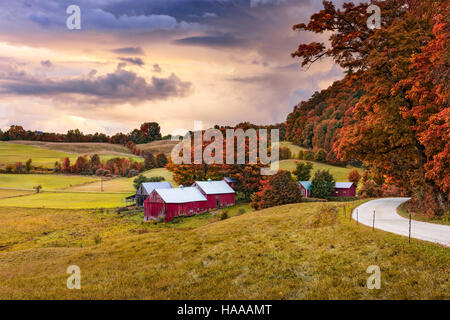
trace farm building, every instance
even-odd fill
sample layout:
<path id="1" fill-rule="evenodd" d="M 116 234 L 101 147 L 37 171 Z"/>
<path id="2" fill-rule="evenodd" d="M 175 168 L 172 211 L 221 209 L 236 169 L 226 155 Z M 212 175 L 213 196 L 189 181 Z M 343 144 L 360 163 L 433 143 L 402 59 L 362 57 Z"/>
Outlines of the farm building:
<path id="1" fill-rule="evenodd" d="M 236 183 L 237 183 L 237 180 L 232 179 L 228 177 L 225 177 L 221 180 L 224 181 L 232 188 L 234 188 Z"/>
<path id="2" fill-rule="evenodd" d="M 351 182 L 336 182 L 335 185 L 334 190 L 331 196 L 340 197 L 354 197 L 356 194 L 356 186 Z M 299 183 L 300 189 L 301 187 L 301 192 L 304 197 L 309 198 L 311 197 L 311 188 L 312 182 L 310 181 L 300 181 Z"/>
<path id="3" fill-rule="evenodd" d="M 235 205 L 235 191 L 231 188 L 227 182 L 223 181 L 213 181 L 209 180 L 207 181 L 196 181 L 193 185 L 193 187 L 198 187 L 201 192 L 207 199 L 207 206 L 209 210 L 216 208 L 220 208 Z"/>
<path id="4" fill-rule="evenodd" d="M 302 196 L 306 198 L 310 198 L 311 196 L 311 181 L 301 181 L 300 180 L 299 185 L 301 189 Z"/>
<path id="5" fill-rule="evenodd" d="M 147 183 L 142 183 L 138 190 L 137 189 L 136 198 L 136 205 L 139 206 L 143 206 L 144 204 L 145 199 L 151 194 L 154 189 L 171 189 L 172 185 L 168 182 L 149 182 Z"/>
<path id="6" fill-rule="evenodd" d="M 197 181 L 190 187 L 171 188 L 161 189 L 157 188 L 153 190 L 144 202 L 145 211 L 144 216 L 144 221 L 155 220 L 161 217 L 167 222 L 171 221 L 175 217 L 184 215 L 188 216 L 206 212 L 214 209 L 235 205 L 235 191 L 224 181 Z"/>
<path id="7" fill-rule="evenodd" d="M 181 187 L 180 188 L 166 189 L 155 189 L 147 198 L 144 203 L 145 208 L 144 221 L 148 221 L 151 219 L 157 219 L 164 216 L 166 223 L 178 216 L 185 215 L 189 216 L 195 214 L 202 213 L 207 211 L 207 199 L 200 191 L 197 187 Z"/>
<path id="8" fill-rule="evenodd" d="M 336 182 L 334 190 L 333 196 L 340 197 L 354 197 L 356 194 L 356 185 L 351 182 Z"/>

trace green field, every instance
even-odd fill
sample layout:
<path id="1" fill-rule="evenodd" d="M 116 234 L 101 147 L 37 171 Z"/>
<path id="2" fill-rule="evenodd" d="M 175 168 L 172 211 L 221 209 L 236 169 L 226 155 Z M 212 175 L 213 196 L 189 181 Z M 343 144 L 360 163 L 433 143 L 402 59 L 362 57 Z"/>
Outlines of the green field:
<path id="1" fill-rule="evenodd" d="M 40 193 L 19 197 L 0 199 L 0 207 L 41 208 L 64 209 L 82 209 L 105 208 L 112 208 L 124 206 L 123 199 L 133 193 L 124 194 L 124 193 L 115 194 L 109 193 L 85 193 L 49 192 L 42 192 Z"/>
<path id="2" fill-rule="evenodd" d="M 291 171 L 291 172 L 295 170 L 297 162 L 309 162 L 313 163 L 313 167 L 312 176 L 318 170 L 329 170 L 334 177 L 336 182 L 343 182 L 348 181 L 348 174 L 352 169 L 356 168 L 351 166 L 342 167 L 338 166 L 334 166 L 327 164 L 311 161 L 300 160 L 296 160 L 290 159 L 292 160 L 280 160 L 280 169 Z M 362 169 L 357 169 L 361 171 L 362 173 Z"/>
<path id="3" fill-rule="evenodd" d="M 34 191 L 15 190 L 1 189 L 0 190 L 0 199 L 16 197 L 19 197 L 25 195 L 29 195 L 34 193 Z"/>
<path id="4" fill-rule="evenodd" d="M 101 178 L 93 176 L 60 175 L 54 174 L 0 174 L 0 188 L 34 189 L 33 188 L 38 185 L 41 185 L 43 190 L 59 190 L 82 184 L 98 181 Z"/>
<path id="5" fill-rule="evenodd" d="M 131 178 L 117 178 L 109 180 L 103 182 L 103 188 L 104 192 L 135 192 L 133 185 L 133 181 L 135 177 Z M 170 182 L 174 187 L 178 185 L 173 181 L 171 172 L 164 168 L 158 168 L 147 171 L 142 174 L 148 177 L 153 177 L 160 176 L 164 177 L 166 181 Z M 75 191 L 82 191 L 97 192 L 101 191 L 101 183 L 102 182 L 98 181 L 93 183 L 77 186 L 71 188 L 68 190 Z"/>
<path id="6" fill-rule="evenodd" d="M 298 155 L 300 150 L 304 151 L 308 149 L 306 149 L 304 148 L 293 144 L 293 143 L 286 141 L 282 141 L 279 143 L 280 147 L 288 147 L 290 150 L 292 154 L 292 158 L 297 158 Z"/>
<path id="7" fill-rule="evenodd" d="M 56 161 L 61 161 L 62 158 L 68 157 L 73 164 L 78 156 L 88 154 L 86 153 L 72 153 L 38 147 L 37 146 L 12 143 L 0 142 L 0 167 L 10 164 L 14 164 L 21 161 L 23 165 L 28 159 L 32 158 L 32 165 L 37 167 L 41 166 L 45 168 L 53 169 Z M 136 161 L 143 161 L 143 159 L 138 157 L 133 157 L 132 155 L 104 154 L 100 156 L 100 157 L 103 162 L 116 157 L 129 157 Z"/>
<path id="8" fill-rule="evenodd" d="M 199 216 L 185 219 L 189 221 L 204 219 L 209 223 L 194 228 L 176 229 L 177 223 L 160 224 L 144 223 L 139 219 L 101 210 L 64 210 L 11 208 L 0 208 L 0 280 L 0 299 L 450 299 L 448 276 L 450 261 L 450 249 L 415 240 L 409 246 L 407 238 L 362 226 L 344 217 L 342 210 L 332 211 L 337 204 L 303 203 L 272 208 L 214 221 Z M 71 265 L 79 265 L 82 275 L 81 290 L 68 290 L 66 268 Z M 365 284 L 369 276 L 366 271 L 370 265 L 378 265 L 381 270 L 381 290 L 369 290 Z"/>

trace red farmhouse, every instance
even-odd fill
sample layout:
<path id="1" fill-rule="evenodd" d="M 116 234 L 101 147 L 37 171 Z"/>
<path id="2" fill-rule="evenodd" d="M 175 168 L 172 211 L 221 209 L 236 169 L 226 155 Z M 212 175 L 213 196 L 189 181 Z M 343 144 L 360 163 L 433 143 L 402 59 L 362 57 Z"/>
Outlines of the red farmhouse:
<path id="1" fill-rule="evenodd" d="M 235 191 L 229 186 L 227 182 L 223 181 L 212 181 L 196 181 L 193 185 L 193 187 L 197 187 L 207 199 L 207 206 L 208 210 L 224 207 L 231 206 L 235 204 Z"/>
<path id="2" fill-rule="evenodd" d="M 194 187 L 179 187 L 181 188 L 165 189 L 157 189 L 153 190 L 144 203 L 145 208 L 144 221 L 148 221 L 151 219 L 155 220 L 161 217 L 164 217 L 167 223 L 177 216 L 185 215 L 189 216 L 207 211 L 207 198 L 202 194 L 198 188 Z"/>

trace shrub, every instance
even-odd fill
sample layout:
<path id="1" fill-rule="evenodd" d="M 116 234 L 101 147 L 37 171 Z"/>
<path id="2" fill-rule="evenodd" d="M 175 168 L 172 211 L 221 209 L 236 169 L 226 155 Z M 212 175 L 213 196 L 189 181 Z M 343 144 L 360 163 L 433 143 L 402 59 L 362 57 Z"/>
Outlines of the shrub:
<path id="1" fill-rule="evenodd" d="M 99 244 L 103 241 L 102 240 L 101 236 L 97 234 L 94 238 L 94 239 L 95 244 Z"/>
<path id="2" fill-rule="evenodd" d="M 223 210 L 220 216 L 220 220 L 224 220 L 228 219 L 229 215 L 228 214 L 228 210 Z"/>
<path id="3" fill-rule="evenodd" d="M 278 173 L 261 182 L 260 191 L 256 192 L 252 197 L 251 206 L 257 210 L 285 204 L 296 203 L 301 201 L 302 197 L 300 189 L 297 183 L 293 179 L 291 173 L 287 171 L 281 170 Z"/>
<path id="4" fill-rule="evenodd" d="M 326 161 L 327 155 L 327 154 L 324 149 L 319 149 L 315 155 L 314 156 L 314 160 L 319 162 L 323 162 Z"/>
<path id="5" fill-rule="evenodd" d="M 321 198 L 326 198 L 331 195 L 334 190 L 335 182 L 333 175 L 327 170 L 318 170 L 315 174 L 311 186 L 311 193 L 312 197 Z"/>
<path id="6" fill-rule="evenodd" d="M 168 164 L 168 160 L 164 153 L 158 153 L 155 160 L 156 160 L 156 165 L 158 168 L 162 168 L 164 167 Z"/>
<path id="7" fill-rule="evenodd" d="M 36 193 L 40 193 L 40 191 L 42 188 L 42 186 L 40 185 L 36 185 L 38 186 L 35 186 L 32 188 L 36 190 Z"/>
<path id="8" fill-rule="evenodd" d="M 237 215 L 241 215 L 247 212 L 246 211 L 244 208 L 240 208 L 237 212 Z"/>
<path id="9" fill-rule="evenodd" d="M 290 159 L 292 155 L 291 150 L 287 147 L 280 147 L 279 150 L 279 159 L 281 160 L 285 160 Z"/>

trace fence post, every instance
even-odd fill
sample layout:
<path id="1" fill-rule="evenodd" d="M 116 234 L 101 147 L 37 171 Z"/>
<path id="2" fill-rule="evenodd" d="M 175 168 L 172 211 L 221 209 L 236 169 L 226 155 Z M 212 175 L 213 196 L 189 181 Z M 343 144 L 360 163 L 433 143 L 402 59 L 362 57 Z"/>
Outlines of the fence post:
<path id="1" fill-rule="evenodd" d="M 373 230 L 374 232 L 375 220 L 375 211 L 374 209 L 373 216 Z"/>
<path id="2" fill-rule="evenodd" d="M 411 242 L 411 212 L 409 215 L 409 245 Z"/>

